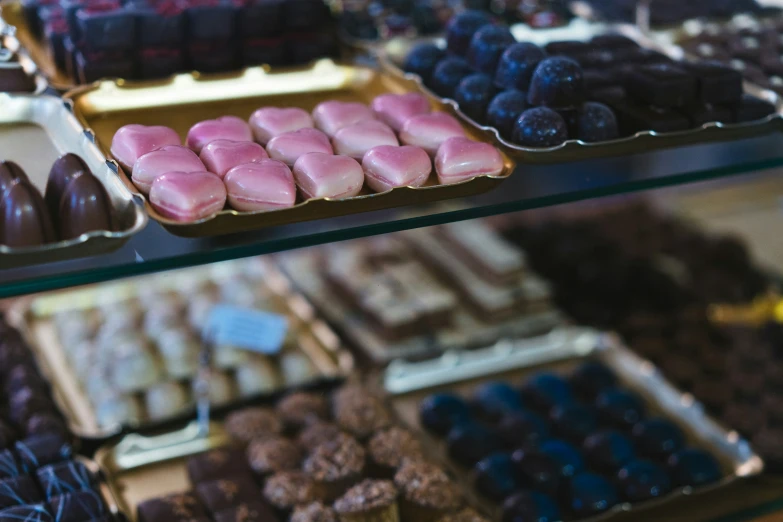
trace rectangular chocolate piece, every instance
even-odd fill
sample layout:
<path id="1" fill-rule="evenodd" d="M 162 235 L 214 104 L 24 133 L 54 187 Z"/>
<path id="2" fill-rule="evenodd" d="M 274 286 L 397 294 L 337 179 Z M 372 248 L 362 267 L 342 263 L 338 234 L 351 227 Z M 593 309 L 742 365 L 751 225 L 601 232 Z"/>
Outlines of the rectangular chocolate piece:
<path id="1" fill-rule="evenodd" d="M 725 105 L 701 104 L 691 104 L 680 111 L 689 119 L 691 127 L 699 127 L 706 123 L 712 122 L 731 123 L 735 121 L 734 113 Z"/>
<path id="2" fill-rule="evenodd" d="M 741 73 L 729 67 L 713 62 L 700 62 L 698 63 L 681 63 L 682 67 L 695 76 L 698 82 L 698 97 L 701 101 L 711 104 L 734 103 L 739 101 L 743 93 L 743 82 Z"/>
<path id="3" fill-rule="evenodd" d="M 775 112 L 775 107 L 770 103 L 755 97 L 748 94 L 744 94 L 739 104 L 734 107 L 734 118 L 737 123 L 755 121 L 764 118 Z"/>
<path id="4" fill-rule="evenodd" d="M 688 130 L 690 122 L 686 117 L 673 110 L 633 104 L 626 102 L 619 102 L 611 105 L 616 115 L 623 134 L 633 134 L 640 131 L 670 132 Z"/>
<path id="5" fill-rule="evenodd" d="M 205 511 L 196 498 L 192 493 L 176 493 L 164 497 L 156 498 L 145 501 L 138 505 L 137 512 L 137 516 L 138 522 L 178 522 L 186 520 L 189 522 L 206 522 L 210 520 Z"/>
<path id="6" fill-rule="evenodd" d="M 693 102 L 696 98 L 697 88 L 697 82 L 696 78 L 680 67 L 673 64 L 653 64 L 636 68 L 626 76 L 625 85 L 629 96 L 643 103 L 663 108 L 678 108 Z"/>
<path id="7" fill-rule="evenodd" d="M 250 471 L 245 458 L 241 451 L 228 448 L 220 448 L 189 457 L 186 464 L 188 476 L 192 484 L 197 484 L 221 478 L 250 475 Z"/>

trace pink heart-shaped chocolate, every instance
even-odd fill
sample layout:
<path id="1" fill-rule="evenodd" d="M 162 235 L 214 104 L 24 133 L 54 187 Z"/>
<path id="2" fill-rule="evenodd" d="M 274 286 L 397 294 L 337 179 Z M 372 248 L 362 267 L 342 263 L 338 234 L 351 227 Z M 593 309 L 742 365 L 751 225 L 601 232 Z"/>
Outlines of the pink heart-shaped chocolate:
<path id="1" fill-rule="evenodd" d="M 499 151 L 493 146 L 489 144 L 475 141 L 461 137 L 454 137 L 445 141 L 438 150 L 435 159 L 435 167 L 440 184 L 447 184 L 457 183 L 478 176 L 496 176 L 501 174 L 504 169 L 503 159 Z"/>
<path id="2" fill-rule="evenodd" d="M 321 153 L 309 153 L 302 156 L 296 161 L 293 171 L 295 181 L 301 192 L 306 199 L 327 197 L 332 198 L 345 198 L 357 195 L 363 186 L 364 176 L 361 165 L 355 160 L 347 156 L 338 156 Z"/>
<path id="3" fill-rule="evenodd" d="M 409 186 L 418 187 L 423 185 L 431 174 L 432 164 L 429 156 L 422 148 L 411 146 L 379 146 L 367 152 L 362 161 L 366 181 L 369 187 L 377 192 L 384 192 L 396 187 Z"/>
<path id="4" fill-rule="evenodd" d="M 341 128 L 361 122 L 374 119 L 373 113 L 368 106 L 358 102 L 327 101 L 317 105 L 313 111 L 313 118 L 316 127 L 331 137 Z"/>
<path id="5" fill-rule="evenodd" d="M 213 141 L 208 144 L 202 149 L 199 157 L 207 167 L 207 170 L 216 174 L 222 179 L 230 169 L 238 165 L 258 162 L 269 157 L 262 146 L 254 142 L 248 141 L 240 142 L 222 139 Z"/>
<path id="6" fill-rule="evenodd" d="M 255 111 L 251 116 L 249 122 L 256 140 L 264 146 L 274 137 L 289 132 L 305 128 L 312 128 L 314 125 L 313 120 L 309 113 L 302 109 L 296 108 L 263 107 Z"/>
<path id="7" fill-rule="evenodd" d="M 411 117 L 405 122 L 400 133 L 400 140 L 403 144 L 421 147 L 431 156 L 435 155 L 440 145 L 450 137 L 465 137 L 464 129 L 454 117 L 442 112 L 425 113 Z"/>
<path id="8" fill-rule="evenodd" d="M 365 121 L 343 128 L 336 132 L 332 140 L 334 148 L 336 154 L 350 156 L 360 161 L 366 152 L 375 147 L 383 145 L 390 145 L 395 146 L 399 144 L 396 136 L 393 130 L 387 125 L 379 121 L 371 120 Z"/>
<path id="9" fill-rule="evenodd" d="M 376 97 L 373 101 L 371 107 L 376 117 L 388 125 L 396 131 L 400 131 L 407 120 L 411 117 L 420 114 L 425 114 L 431 111 L 430 103 L 424 95 L 414 92 L 402 94 L 387 94 Z"/>
<path id="10" fill-rule="evenodd" d="M 226 198 L 226 189 L 222 180 L 214 173 L 204 172 L 168 172 L 158 177 L 152 184 L 149 195 L 150 204 L 161 214 L 166 217 L 177 221 L 186 222 L 195 221 L 212 215 L 218 212 L 225 206 Z"/>
<path id="11" fill-rule="evenodd" d="M 137 159 L 147 153 L 168 145 L 181 145 L 181 140 L 173 129 L 163 126 L 148 126 L 137 124 L 130 124 L 122 127 L 114 134 L 111 146 L 111 153 L 121 166 L 129 172 Z"/>
<path id="12" fill-rule="evenodd" d="M 304 128 L 296 131 L 288 132 L 271 139 L 267 145 L 267 152 L 271 158 L 282 161 L 292 167 L 299 157 L 307 153 L 316 152 L 327 154 L 333 153 L 329 138 L 322 132 L 318 130 L 309 128 Z"/>
<path id="13" fill-rule="evenodd" d="M 203 147 L 212 141 L 223 139 L 235 141 L 253 141 L 252 133 L 248 124 L 243 120 L 234 116 L 223 116 L 213 120 L 206 120 L 193 125 L 189 130 L 186 141 L 186 145 L 198 153 L 200 153 Z"/>
<path id="14" fill-rule="evenodd" d="M 244 211 L 271 210 L 293 206 L 296 199 L 296 188 L 293 176 L 288 166 L 278 160 L 266 159 L 255 163 L 239 165 L 229 170 L 224 179 L 227 190 L 229 203 L 234 209 Z"/>
<path id="15" fill-rule="evenodd" d="M 196 154 L 188 148 L 180 145 L 169 145 L 145 154 L 135 161 L 132 171 L 132 180 L 135 186 L 144 194 L 148 194 L 152 184 L 157 177 L 168 172 L 178 171 L 187 172 L 205 171 L 205 166 Z"/>

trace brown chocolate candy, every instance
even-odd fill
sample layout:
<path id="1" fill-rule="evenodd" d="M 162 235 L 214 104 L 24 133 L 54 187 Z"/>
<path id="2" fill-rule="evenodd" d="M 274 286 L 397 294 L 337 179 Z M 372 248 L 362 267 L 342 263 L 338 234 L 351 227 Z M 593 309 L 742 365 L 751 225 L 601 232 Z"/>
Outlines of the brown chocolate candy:
<path id="1" fill-rule="evenodd" d="M 60 157 L 55 161 L 50 170 L 44 194 L 46 205 L 51 215 L 58 215 L 60 208 L 60 202 L 67 187 L 75 178 L 86 173 L 91 174 L 90 169 L 81 157 L 71 152 Z"/>
<path id="2" fill-rule="evenodd" d="M 97 230 L 113 230 L 110 200 L 106 191 L 99 181 L 93 175 L 81 175 L 72 180 L 68 185 L 60 202 L 59 221 L 59 230 L 61 239 L 69 239 L 77 237 L 84 233 Z"/>
<path id="3" fill-rule="evenodd" d="M 31 92 L 35 90 L 35 81 L 33 77 L 28 74 L 20 63 L 13 61 L 0 62 L 0 92 Z"/>
<path id="4" fill-rule="evenodd" d="M 0 208 L 2 227 L 0 231 L 0 243 L 12 247 L 25 247 L 39 245 L 56 240 L 52 222 L 41 195 L 35 187 L 28 181 L 21 180 L 15 183 L 4 193 Z"/>

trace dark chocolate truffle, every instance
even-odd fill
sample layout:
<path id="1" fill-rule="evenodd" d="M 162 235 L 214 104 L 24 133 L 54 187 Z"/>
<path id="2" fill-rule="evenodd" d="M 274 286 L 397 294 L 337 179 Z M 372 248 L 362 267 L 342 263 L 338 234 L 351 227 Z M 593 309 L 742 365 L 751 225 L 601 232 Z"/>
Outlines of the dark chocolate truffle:
<path id="1" fill-rule="evenodd" d="M 91 174 L 86 174 L 73 179 L 66 187 L 60 202 L 58 225 L 58 231 L 61 239 L 72 239 L 90 231 L 101 230 L 112 231 L 112 210 L 110 200 L 106 190 L 96 177 Z"/>
<path id="2" fill-rule="evenodd" d="M 296 507 L 290 518 L 290 522 L 339 522 L 337 515 L 331 507 L 326 506 L 320 502 L 312 502 L 312 503 Z"/>
<path id="3" fill-rule="evenodd" d="M 477 73 L 467 76 L 461 80 L 456 89 L 454 95 L 454 99 L 458 104 L 461 112 L 476 122 L 483 124 L 487 108 L 495 93 L 495 88 L 490 77 L 484 74 Z"/>
<path id="4" fill-rule="evenodd" d="M 189 478 L 192 484 L 197 484 L 201 482 L 244 474 L 249 474 L 249 470 L 246 462 L 244 456 L 241 451 L 229 448 L 220 448 L 189 457 L 186 465 Z"/>
<path id="5" fill-rule="evenodd" d="M 360 439 L 365 439 L 377 431 L 390 425 L 391 419 L 388 411 L 381 400 L 371 395 L 356 395 L 351 399 L 347 399 L 334 406 L 334 415 L 336 424 L 344 430 Z"/>
<path id="6" fill-rule="evenodd" d="M 668 468 L 675 486 L 688 486 L 697 487 L 716 482 L 721 478 L 722 474 L 717 460 L 710 454 L 706 451 L 694 448 L 686 448 L 675 453 L 668 458 Z"/>
<path id="7" fill-rule="evenodd" d="M 517 478 L 514 465 L 509 454 L 505 453 L 494 453 L 478 462 L 475 467 L 475 487 L 482 494 L 488 498 L 496 502 L 501 502 L 512 493 L 518 489 L 521 485 Z"/>
<path id="8" fill-rule="evenodd" d="M 205 512 L 195 496 L 190 493 L 176 493 L 164 497 L 156 498 L 145 501 L 138 505 L 137 512 L 137 517 L 139 522 L 157 522 L 165 520 L 170 521 L 186 519 L 192 519 L 200 521 L 209 520 Z"/>
<path id="9" fill-rule="evenodd" d="M 572 392 L 569 384 L 561 377 L 552 373 L 539 373 L 527 379 L 523 384 L 521 390 L 522 396 L 526 403 L 536 409 L 542 412 L 547 412 L 556 405 L 570 403 L 572 400 Z"/>
<path id="10" fill-rule="evenodd" d="M 455 395 L 443 393 L 429 395 L 421 402 L 419 412 L 420 421 L 425 428 L 439 435 L 445 435 L 456 425 L 467 422 L 471 419 L 470 409 L 466 401 Z"/>
<path id="11" fill-rule="evenodd" d="M 577 139 L 587 142 L 597 142 L 615 139 L 619 136 L 618 124 L 617 119 L 612 109 L 602 103 L 594 102 L 585 102 L 579 111 L 577 125 Z"/>
<path id="12" fill-rule="evenodd" d="M 50 215 L 38 190 L 30 182 L 20 181 L 9 188 L 0 204 L 0 222 L 2 226 L 0 230 L 0 244 L 4 244 L 10 247 L 22 247 L 35 246 L 50 242 L 56 239 Z"/>
<path id="13" fill-rule="evenodd" d="M 503 513 L 502 522 L 515 522 L 524 521 L 547 522 L 559 522 L 561 518 L 557 505 L 552 498 L 542 493 L 534 491 L 524 491 L 515 494 L 507 498 L 503 504 Z"/>
<path id="14" fill-rule="evenodd" d="M 302 454 L 298 446 L 290 440 L 280 437 L 265 438 L 253 440 L 248 446 L 246 453 L 249 465 L 256 474 L 263 476 L 274 473 L 279 471 L 297 469 L 302 461 Z"/>
<path id="15" fill-rule="evenodd" d="M 467 56 L 468 62 L 475 70 L 488 75 L 494 75 L 499 61 L 504 51 L 511 45 L 515 43 L 515 39 L 507 27 L 496 25 L 485 25 L 475 32 L 471 40 Z"/>
<path id="16" fill-rule="evenodd" d="M 412 461 L 404 464 L 395 475 L 394 482 L 400 493 L 402 501 L 400 505 L 400 520 L 415 520 L 409 511 L 409 506 L 413 506 L 413 512 L 418 514 L 422 511 L 432 514 L 435 520 L 438 516 L 462 507 L 463 499 L 459 486 L 450 479 L 442 469 L 432 464 L 420 461 Z"/>
<path id="17" fill-rule="evenodd" d="M 634 458 L 635 454 L 633 446 L 631 442 L 627 437 L 620 433 L 615 431 L 602 431 L 589 436 L 584 441 L 583 447 L 585 455 L 593 467 L 602 473 L 613 474 L 623 466 Z"/>
<path id="18" fill-rule="evenodd" d="M 50 170 L 45 190 L 44 198 L 48 209 L 51 215 L 55 216 L 59 215 L 60 207 L 60 203 L 67 187 L 75 178 L 85 174 L 91 174 L 90 169 L 81 157 L 71 152 L 61 156 L 55 161 Z"/>
<path id="19" fill-rule="evenodd" d="M 583 71 L 580 65 L 574 60 L 561 56 L 544 58 L 537 66 L 532 76 L 528 93 L 528 102 L 532 105 L 542 105 L 555 108 L 577 107 L 584 101 Z"/>
<path id="20" fill-rule="evenodd" d="M 278 522 L 278 518 L 270 507 L 260 502 L 256 501 L 240 504 L 220 511 L 214 514 L 214 518 L 215 522 Z"/>
<path id="21" fill-rule="evenodd" d="M 263 489 L 263 493 L 265 500 L 275 507 L 282 510 L 288 510 L 297 505 L 308 503 L 317 500 L 317 497 L 314 484 L 308 474 L 300 471 L 284 471 L 275 474 L 268 478 Z"/>
<path id="22" fill-rule="evenodd" d="M 561 464 L 551 456 L 536 449 L 523 448 L 515 451 L 512 455 L 512 459 L 518 478 L 526 487 L 540 491 L 556 498 L 562 491 L 564 483 Z"/>
<path id="23" fill-rule="evenodd" d="M 91 490 L 64 494 L 59 496 L 54 497 L 49 500 L 49 509 L 53 513 L 56 522 L 80 522 L 89 521 L 100 518 L 105 513 L 105 507 L 103 501 L 97 492 Z"/>
<path id="24" fill-rule="evenodd" d="M 273 410 L 264 408 L 247 408 L 232 413 L 227 416 L 225 422 L 225 427 L 227 431 L 233 438 L 242 443 L 249 443 L 252 439 L 264 436 L 280 434 L 283 429 L 283 423 Z"/>
<path id="25" fill-rule="evenodd" d="M 238 505 L 244 503 L 252 502 L 258 498 L 260 494 L 260 490 L 252 480 L 247 477 L 233 477 L 231 478 L 224 478 L 206 482 L 202 482 L 196 485 L 196 495 L 203 505 L 211 512 L 215 513 Z"/>
<path id="26" fill-rule="evenodd" d="M 423 449 L 418 439 L 408 431 L 398 427 L 393 427 L 376 433 L 370 440 L 367 447 L 371 462 L 380 469 L 387 471 L 395 470 L 405 461 L 409 459 L 417 460 L 423 458 Z"/>
<path id="27" fill-rule="evenodd" d="M 597 418 L 594 410 L 587 406 L 577 403 L 556 405 L 551 411 L 549 416 L 553 430 L 556 434 L 570 441 L 575 444 L 581 445 L 587 436 L 597 428 L 598 424 Z"/>
<path id="28" fill-rule="evenodd" d="M 321 444 L 335 439 L 341 435 L 346 435 L 337 426 L 331 423 L 323 422 L 316 422 L 304 428 L 297 438 L 297 442 L 306 450 L 310 451 Z"/>
<path id="29" fill-rule="evenodd" d="M 577 518 L 589 517 L 608 510 L 619 502 L 619 497 L 615 488 L 608 480 L 599 475 L 591 473 L 583 473 L 574 477 L 571 481 L 570 487 L 571 493 L 569 503 L 570 512 Z"/>
<path id="30" fill-rule="evenodd" d="M 511 139 L 515 124 L 524 110 L 528 108 L 525 92 L 513 90 L 508 90 L 496 95 L 488 105 L 485 120 L 487 125 L 496 128 L 503 139 Z"/>
<path id="31" fill-rule="evenodd" d="M 549 436 L 549 427 L 545 420 L 537 414 L 532 412 L 522 410 L 511 412 L 504 416 L 496 426 L 494 431 L 506 448 L 511 449 L 535 445 L 539 441 L 544 439 Z"/>
<path id="32" fill-rule="evenodd" d="M 634 442 L 640 453 L 654 459 L 664 459 L 673 453 L 680 450 L 683 446 L 685 441 L 684 435 L 678 426 L 667 420 L 662 418 L 652 418 L 641 421 L 632 428 L 632 437 Z"/>
<path id="33" fill-rule="evenodd" d="M 469 467 L 474 465 L 480 460 L 492 453 L 501 449 L 502 445 L 501 442 L 495 434 L 480 424 L 474 423 L 461 424 L 453 428 L 449 433 L 447 439 L 448 452 L 450 457 L 461 464 Z"/>
<path id="34" fill-rule="evenodd" d="M 534 44 L 525 42 L 520 42 L 509 46 L 502 54 L 495 73 L 494 81 L 499 87 L 507 89 L 517 89 L 521 91 L 527 91 L 533 72 L 540 61 L 546 56 L 543 50 Z"/>
<path id="35" fill-rule="evenodd" d="M 646 410 L 643 400 L 639 396 L 632 392 L 616 388 L 606 390 L 600 394 L 596 399 L 595 405 L 599 415 L 604 421 L 620 429 L 628 429 L 638 422 L 644 417 Z"/>
<path id="36" fill-rule="evenodd" d="M 341 515 L 348 515 L 352 514 L 359 515 L 377 516 L 388 513 L 390 517 L 396 519 L 398 514 L 396 502 L 397 491 L 392 481 L 382 480 L 375 480 L 367 479 L 347 490 L 344 495 L 337 499 L 334 505 L 334 510 Z"/>
<path id="37" fill-rule="evenodd" d="M 569 137 L 566 123 L 562 116 L 555 111 L 546 107 L 533 107 L 522 112 L 514 125 L 512 133 L 512 141 L 520 146 L 540 148 L 555 147 L 566 141 Z"/>
<path id="38" fill-rule="evenodd" d="M 322 396 L 312 393 L 299 392 L 288 395 L 280 400 L 276 406 L 276 410 L 285 424 L 294 429 L 299 429 L 312 423 L 328 418 L 329 412 L 329 408 L 327 400 Z"/>
<path id="39" fill-rule="evenodd" d="M 427 83 L 435 67 L 445 54 L 444 50 L 440 49 L 436 45 L 428 43 L 418 45 L 412 49 L 406 57 L 404 62 L 403 69 L 407 72 L 414 74 L 419 75 L 423 82 Z"/>
<path id="40" fill-rule="evenodd" d="M 469 10 L 453 16 L 446 27 L 448 51 L 457 55 L 463 55 L 467 52 L 473 37 L 478 30 L 487 25 L 491 24 L 491 19 L 486 13 L 476 10 Z"/>

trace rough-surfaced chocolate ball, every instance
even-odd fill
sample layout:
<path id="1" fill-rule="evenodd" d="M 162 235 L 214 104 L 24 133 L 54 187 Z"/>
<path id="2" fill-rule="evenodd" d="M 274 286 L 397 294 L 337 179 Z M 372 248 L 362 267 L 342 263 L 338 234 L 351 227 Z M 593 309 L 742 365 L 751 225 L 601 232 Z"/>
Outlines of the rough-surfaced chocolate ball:
<path id="1" fill-rule="evenodd" d="M 722 474 L 719 463 L 711 454 L 703 450 L 695 448 L 686 448 L 675 453 L 669 457 L 667 464 L 673 483 L 677 486 L 688 486 L 697 487 L 716 482 L 721 478 Z"/>
<path id="2" fill-rule="evenodd" d="M 577 107 L 584 101 L 584 82 L 582 68 L 575 60 L 561 56 L 544 58 L 537 66 L 532 76 L 528 93 L 528 102 L 532 105 L 541 105 L 556 108 Z"/>
<path id="3" fill-rule="evenodd" d="M 628 463 L 620 469 L 617 475 L 617 484 L 623 497 L 630 502 L 637 502 L 659 497 L 665 495 L 671 491 L 671 481 L 665 470 L 660 466 L 652 462 L 644 460 L 635 460 Z"/>
<path id="4" fill-rule="evenodd" d="M 520 487 L 520 483 L 517 478 L 511 458 L 510 454 L 506 453 L 494 453 L 478 462 L 475 467 L 475 487 L 483 495 L 496 502 L 501 502 L 512 493 Z"/>
<path id="5" fill-rule="evenodd" d="M 516 144 L 527 147 L 545 148 L 560 145 L 568 139 L 567 125 L 562 116 L 553 110 L 546 107 L 536 107 L 524 110 L 515 123 L 512 133 L 512 141 Z"/>
<path id="6" fill-rule="evenodd" d="M 420 421 L 425 428 L 439 435 L 446 435 L 456 425 L 470 421 L 471 417 L 470 408 L 466 401 L 460 397 L 455 395 L 444 393 L 429 395 L 420 403 Z"/>
<path id="7" fill-rule="evenodd" d="M 607 510 L 619 502 L 619 496 L 615 487 L 606 479 L 599 475 L 591 473 L 583 473 L 576 476 L 571 480 L 569 505 L 570 511 L 577 518 L 587 517 L 598 514 Z"/>
<path id="8" fill-rule="evenodd" d="M 534 491 L 522 491 L 511 496 L 506 499 L 503 504 L 503 511 L 502 522 L 523 522 L 527 521 L 536 522 L 557 522 L 561 520 L 561 516 L 559 511 L 557 505 L 551 497 L 542 493 Z"/>
<path id="9" fill-rule="evenodd" d="M 644 455 L 654 459 L 665 459 L 673 453 L 680 450 L 686 441 L 682 430 L 672 422 L 662 418 L 652 418 L 641 421 L 634 426 L 632 430 L 632 438 L 639 452 Z"/>

